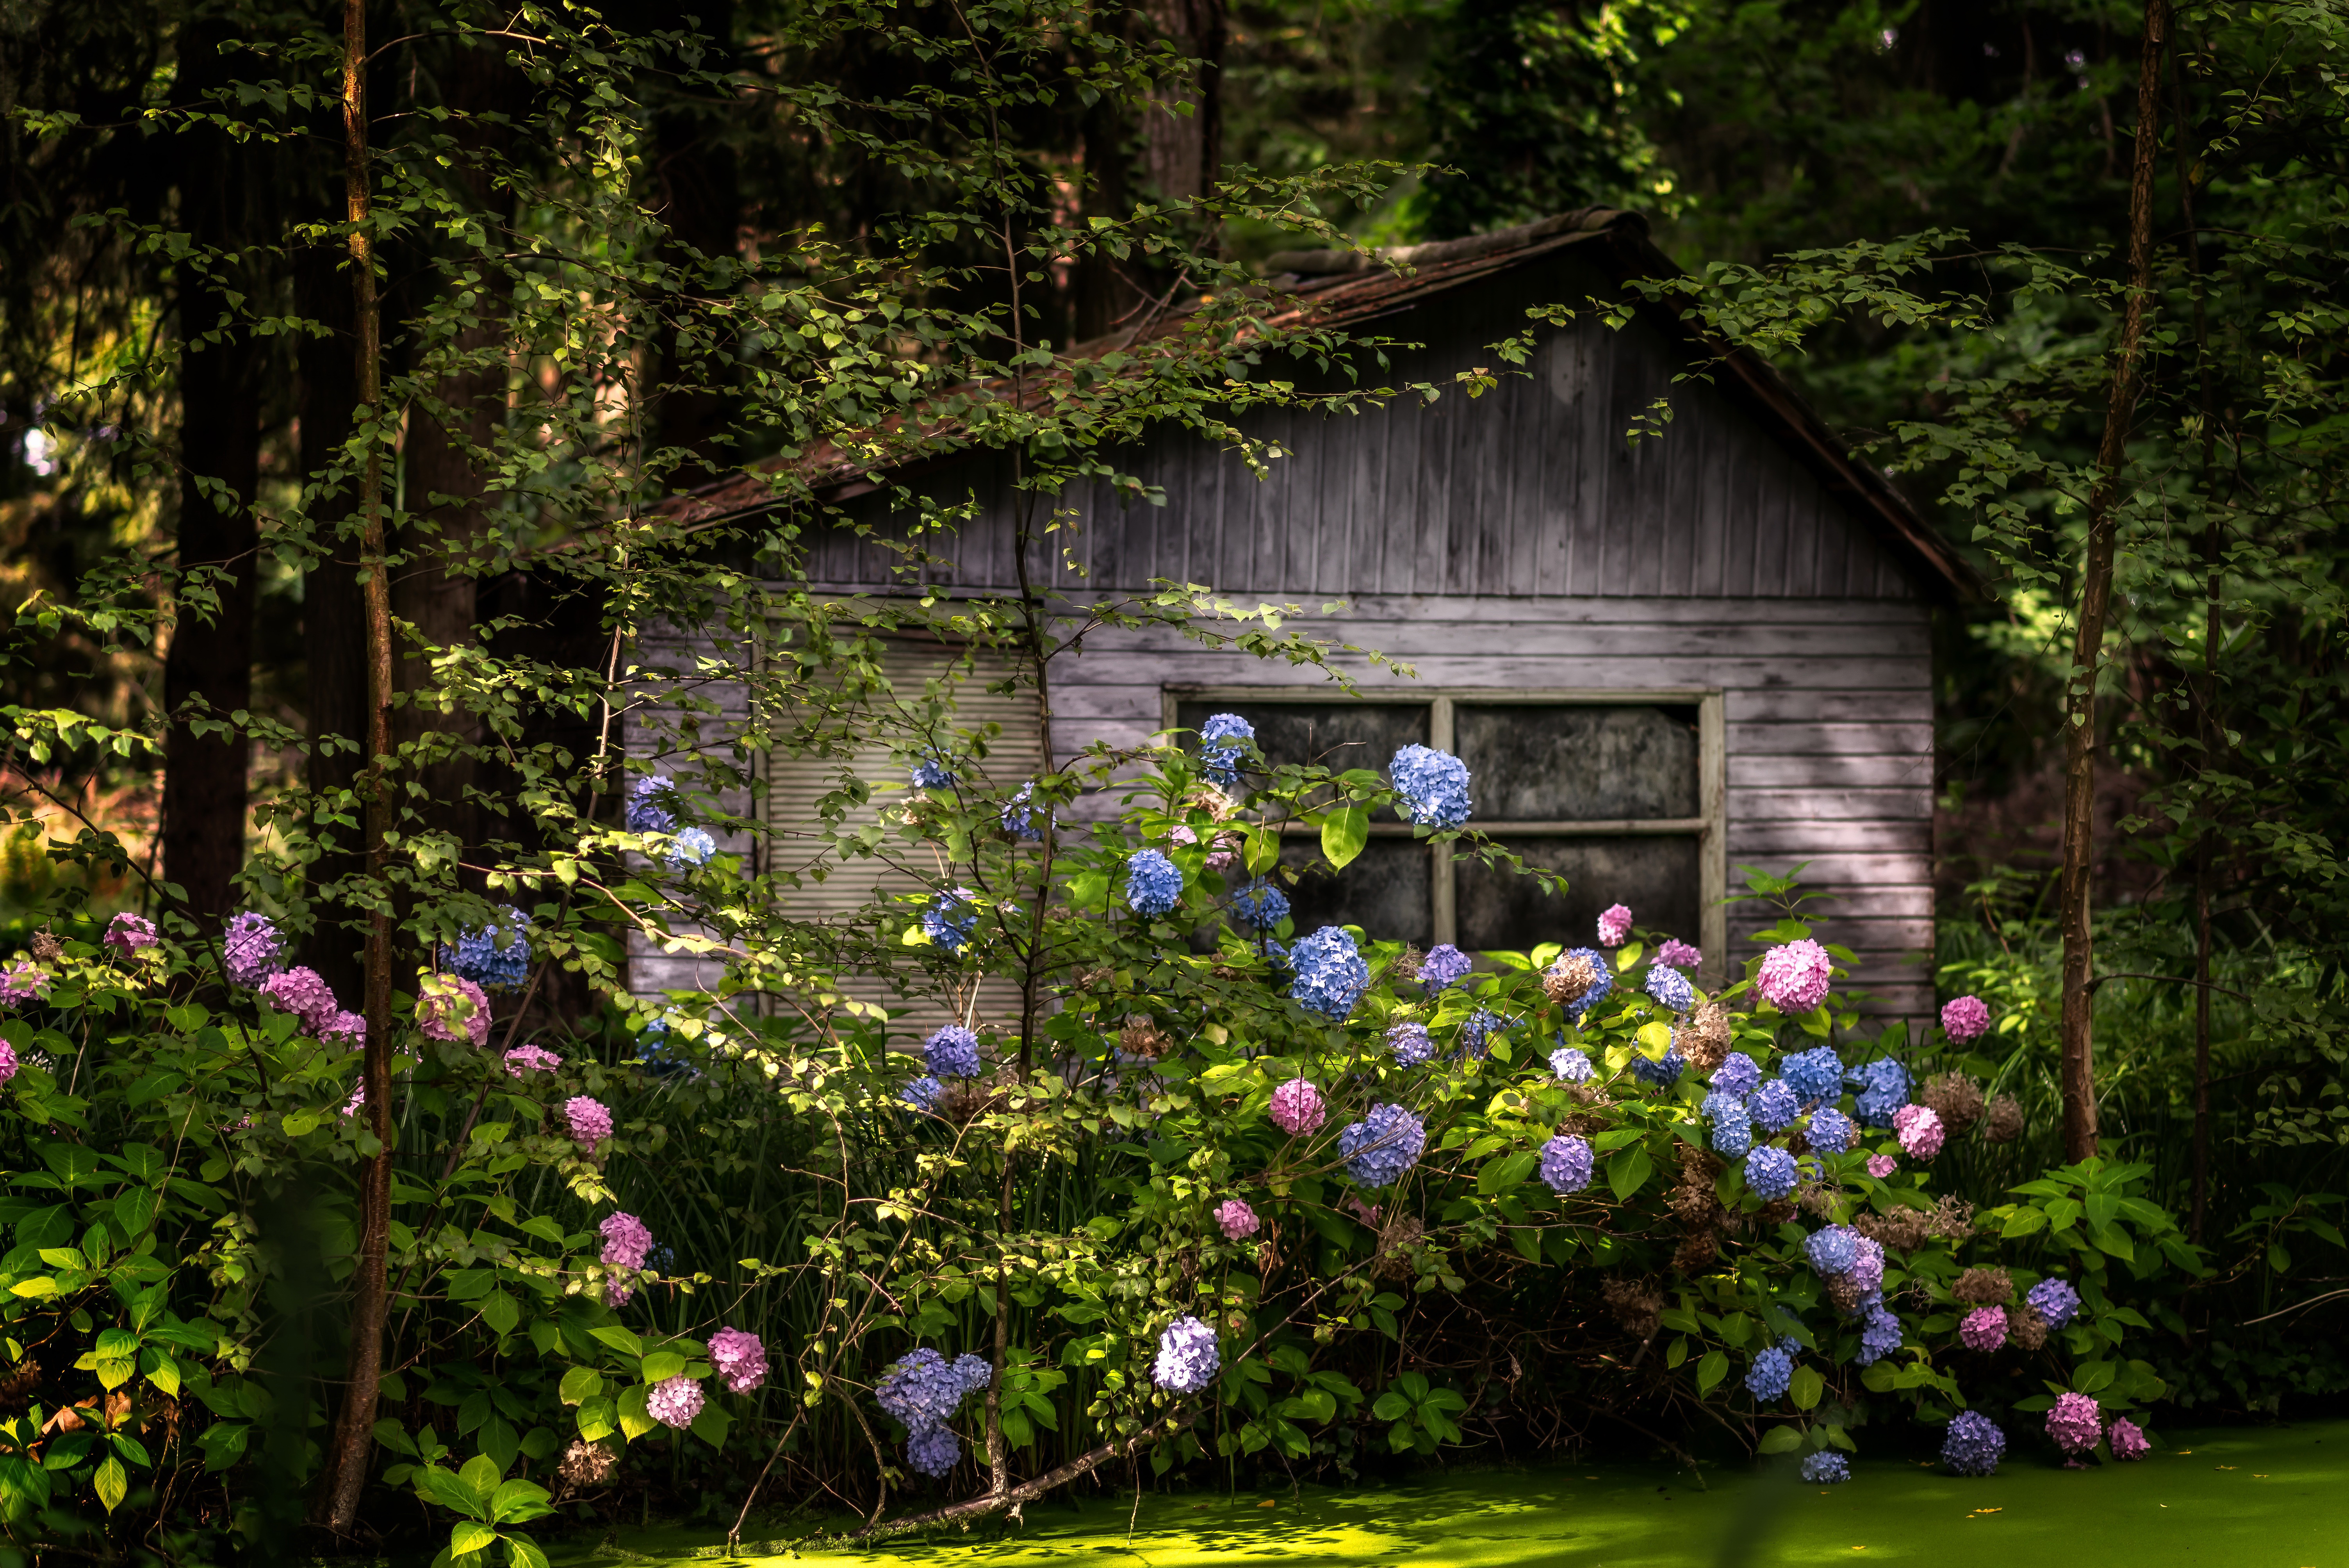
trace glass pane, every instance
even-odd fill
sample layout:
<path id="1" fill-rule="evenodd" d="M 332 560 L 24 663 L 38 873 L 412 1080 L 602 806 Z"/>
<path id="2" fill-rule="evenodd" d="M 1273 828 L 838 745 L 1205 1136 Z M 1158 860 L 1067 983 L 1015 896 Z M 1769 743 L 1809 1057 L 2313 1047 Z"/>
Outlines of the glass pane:
<path id="1" fill-rule="evenodd" d="M 1699 815 L 1697 709 L 1692 706 L 1475 707 L 1464 703 L 1455 709 L 1454 728 L 1458 753 L 1471 770 L 1471 793 L 1477 818 L 1505 821 L 1682 819 Z"/>
<path id="2" fill-rule="evenodd" d="M 1432 942 L 1431 852 L 1427 846 L 1403 838 L 1372 838 L 1360 856 L 1334 876 L 1325 866 L 1307 873 L 1289 892 L 1296 932 L 1302 936 L 1325 924 L 1356 924 L 1372 940 L 1408 941 L 1424 947 Z M 1319 841 L 1309 835 L 1284 838 L 1283 863 L 1298 867 L 1319 858 Z"/>
<path id="3" fill-rule="evenodd" d="M 1526 950 L 1547 941 L 1572 946 L 1596 946 L 1596 917 L 1617 902 L 1630 907 L 1637 925 L 1698 944 L 1701 896 L 1698 841 L 1691 837 L 1516 838 L 1499 841 L 1528 864 L 1561 872 L 1570 882 L 1563 897 L 1547 897 L 1532 877 L 1467 862 L 1456 867 L 1458 945 L 1468 951 Z"/>
<path id="4" fill-rule="evenodd" d="M 1318 765 L 1338 771 L 1360 767 L 1383 774 L 1395 750 L 1407 744 L 1426 744 L 1429 711 L 1425 704 L 1327 703 L 1278 703 L 1225 700 L 1214 702 L 1184 701 L 1177 705 L 1177 725 L 1195 732 L 1215 713 L 1236 712 L 1255 727 L 1258 746 L 1272 764 Z M 1195 737 L 1185 743 L 1195 750 Z"/>

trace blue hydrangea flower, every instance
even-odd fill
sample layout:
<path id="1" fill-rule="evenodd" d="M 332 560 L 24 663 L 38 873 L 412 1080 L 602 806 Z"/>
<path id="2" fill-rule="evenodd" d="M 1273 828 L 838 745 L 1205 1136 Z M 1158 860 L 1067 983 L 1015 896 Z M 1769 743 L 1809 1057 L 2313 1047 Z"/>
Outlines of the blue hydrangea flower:
<path id="1" fill-rule="evenodd" d="M 1857 1261 L 1857 1234 L 1843 1226 L 1830 1226 L 1811 1233 L 1805 1240 L 1805 1251 L 1813 1270 L 1823 1277 L 1849 1274 Z"/>
<path id="2" fill-rule="evenodd" d="M 970 942 L 978 913 L 967 901 L 971 896 L 969 889 L 957 888 L 938 893 L 920 917 L 921 926 L 933 943 L 950 954 L 959 954 Z"/>
<path id="3" fill-rule="evenodd" d="M 1286 957 L 1294 973 L 1289 995 L 1309 1010 L 1335 1021 L 1348 1016 L 1370 985 L 1369 970 L 1350 934 L 1342 927 L 1326 925 L 1296 943 Z"/>
<path id="4" fill-rule="evenodd" d="M 1781 1078 L 1774 1078 L 1763 1084 L 1750 1100 L 1750 1110 L 1755 1125 L 1770 1134 L 1776 1134 L 1791 1125 L 1801 1114 L 1800 1100 L 1795 1090 Z"/>
<path id="5" fill-rule="evenodd" d="M 1417 745 L 1407 745 L 1395 753 L 1389 767 L 1392 782 L 1403 799 L 1398 812 L 1413 822 L 1443 830 L 1460 828 L 1470 818 L 1471 805 L 1468 795 L 1469 772 L 1463 761 L 1449 753 Z"/>
<path id="6" fill-rule="evenodd" d="M 1831 1047 L 1822 1046 L 1800 1052 L 1787 1058 L 1781 1067 L 1782 1078 L 1806 1106 L 1837 1098 L 1840 1094 L 1845 1068 L 1840 1057 Z"/>
<path id="7" fill-rule="evenodd" d="M 969 1372 L 964 1363 L 976 1362 L 983 1374 L 988 1365 L 980 1358 L 967 1356 L 951 1364 L 937 1350 L 919 1347 L 886 1368 L 874 1386 L 874 1401 L 888 1415 L 916 1432 L 941 1428 L 953 1418 L 964 1398 L 972 1391 Z"/>
<path id="8" fill-rule="evenodd" d="M 1350 1124 L 1340 1132 L 1339 1149 L 1355 1182 L 1367 1188 L 1382 1188 L 1392 1184 L 1417 1163 L 1423 1152 L 1425 1139 L 1423 1123 L 1399 1104 L 1375 1104 L 1363 1120 Z"/>
<path id="9" fill-rule="evenodd" d="M 999 820 L 1005 832 L 1015 838 L 1030 841 L 1040 841 L 1043 833 L 1033 803 L 1033 782 L 1023 786 L 1001 809 Z"/>
<path id="10" fill-rule="evenodd" d="M 1615 984 L 1611 963 L 1606 954 L 1590 948 L 1573 949 L 1561 955 L 1561 959 L 1578 956 L 1588 960 L 1596 975 L 1594 985 L 1566 1009 L 1577 1022 L 1611 993 Z"/>
<path id="11" fill-rule="evenodd" d="M 1749 1115 L 1741 1102 L 1730 1101 L 1713 1116 L 1713 1127 L 1712 1148 L 1725 1159 L 1735 1160 L 1745 1157 L 1752 1146 L 1753 1132 Z"/>
<path id="12" fill-rule="evenodd" d="M 1421 984 L 1431 994 L 1443 990 L 1466 975 L 1473 968 L 1473 961 L 1454 944 L 1445 944 L 1433 946 L 1420 962 L 1419 977 Z"/>
<path id="13" fill-rule="evenodd" d="M 1162 1334 L 1152 1377 L 1158 1387 L 1179 1395 L 1196 1394 L 1210 1386 L 1220 1368 L 1219 1348 L 1214 1329 L 1195 1316 L 1185 1315 L 1175 1318 Z"/>
<path id="14" fill-rule="evenodd" d="M 668 833 L 676 830 L 677 821 L 675 812 L 678 803 L 672 780 L 661 774 L 641 777 L 630 786 L 626 810 L 626 826 L 629 831 L 642 834 Z"/>
<path id="15" fill-rule="evenodd" d="M 942 1478 L 951 1471 L 961 1457 L 962 1444 L 957 1435 L 948 1427 L 939 1426 L 915 1430 L 910 1434 L 906 1449 L 907 1464 L 916 1471 L 933 1480 Z"/>
<path id="16" fill-rule="evenodd" d="M 926 1042 L 924 1049 L 926 1061 L 932 1074 L 938 1078 L 977 1077 L 980 1071 L 980 1059 L 978 1037 L 972 1030 L 957 1025 L 947 1025 L 934 1032 Z"/>
<path id="17" fill-rule="evenodd" d="M 1651 997 L 1675 1013 L 1684 1014 L 1692 1010 L 1695 1005 L 1694 990 L 1687 977 L 1677 969 L 1660 965 L 1651 965 L 1647 974 L 1643 987 Z"/>
<path id="18" fill-rule="evenodd" d="M 533 957 L 527 938 L 533 925 L 528 917 L 516 908 L 504 905 L 483 928 L 461 930 L 454 949 L 442 945 L 439 950 L 440 961 L 450 971 L 487 989 L 510 989 L 526 983 Z"/>
<path id="19" fill-rule="evenodd" d="M 1478 1008 L 1463 1026 L 1461 1037 L 1467 1055 L 1476 1059 L 1485 1059 L 1489 1055 L 1489 1039 L 1497 1035 L 1506 1035 L 1508 1022 L 1487 1009 Z"/>
<path id="20" fill-rule="evenodd" d="M 1892 1127 L 1894 1114 L 1909 1102 L 1910 1085 L 1908 1072 L 1900 1063 L 1888 1057 L 1866 1063 L 1847 1077 L 1859 1090 L 1854 1107 L 1861 1125 L 1879 1129 Z"/>
<path id="21" fill-rule="evenodd" d="M 1566 1083 L 1581 1083 L 1588 1081 L 1596 1075 L 1596 1068 L 1587 1053 L 1578 1048 L 1568 1047 L 1553 1051 L 1548 1057 L 1548 1064 L 1554 1076 Z"/>
<path id="22" fill-rule="evenodd" d="M 1971 1476 L 1989 1476 L 1996 1470 L 2005 1446 L 2004 1435 L 1992 1420 L 1975 1410 L 1961 1411 L 1949 1425 L 1941 1452 L 1942 1460 L 1957 1474 Z"/>
<path id="23" fill-rule="evenodd" d="M 1868 1307 L 1863 1326 L 1861 1348 L 1855 1360 L 1864 1367 L 1898 1350 L 1902 1343 L 1902 1326 L 1898 1317 L 1881 1305 L 1880 1300 Z"/>
<path id="24" fill-rule="evenodd" d="M 928 753 L 917 759 L 911 771 L 910 781 L 915 788 L 922 789 L 936 789 L 951 788 L 957 779 L 945 758 L 935 753 Z"/>
<path id="25" fill-rule="evenodd" d="M 1412 1067 L 1424 1063 L 1433 1056 L 1435 1048 L 1427 1028 L 1422 1024 L 1412 1021 L 1401 1021 L 1391 1026 L 1385 1037 L 1397 1065 Z"/>
<path id="26" fill-rule="evenodd" d="M 1743 1052 L 1733 1052 L 1728 1055 L 1713 1074 L 1711 1081 L 1716 1090 L 1732 1095 L 1742 1100 L 1751 1097 L 1762 1082 L 1761 1069 L 1753 1057 Z"/>
<path id="27" fill-rule="evenodd" d="M 1745 1379 L 1745 1387 L 1760 1404 L 1772 1404 L 1784 1398 L 1789 1388 L 1794 1364 L 1794 1356 L 1782 1346 L 1774 1346 L 1758 1354 L 1752 1363 Z"/>
<path id="28" fill-rule="evenodd" d="M 1631 1073 L 1642 1081 L 1660 1088 L 1669 1088 L 1677 1081 L 1686 1068 L 1685 1059 L 1676 1050 L 1669 1049 L 1661 1059 L 1651 1060 L 1641 1054 L 1634 1054 L 1629 1063 Z"/>
<path id="29" fill-rule="evenodd" d="M 1802 1463 L 1800 1473 L 1804 1482 L 1815 1484 L 1835 1484 L 1847 1481 L 1850 1478 L 1848 1464 L 1845 1454 L 1832 1449 L 1822 1449 L 1810 1454 Z"/>
<path id="30" fill-rule="evenodd" d="M 1580 1135 L 1554 1136 L 1545 1143 L 1540 1152 L 1539 1173 L 1541 1180 L 1557 1193 L 1565 1194 L 1579 1191 L 1587 1188 L 1591 1179 L 1594 1167 L 1594 1152 L 1588 1141 Z"/>
<path id="31" fill-rule="evenodd" d="M 900 1089 L 899 1099 L 918 1109 L 928 1111 L 935 1110 L 938 1098 L 944 1092 L 944 1085 L 938 1078 L 927 1075 L 912 1079 Z"/>
<path id="32" fill-rule="evenodd" d="M 672 869 L 705 865 L 716 852 L 717 847 L 711 835 L 698 827 L 688 827 L 679 831 L 667 852 L 667 859 Z"/>
<path id="33" fill-rule="evenodd" d="M 1270 929 L 1290 916 L 1291 904 L 1285 893 L 1269 882 L 1257 881 L 1244 887 L 1232 897 L 1232 904 L 1236 913 L 1249 925 L 1261 929 Z"/>
<path id="34" fill-rule="evenodd" d="M 1807 1134 L 1808 1140 L 1814 1149 L 1826 1153 L 1841 1153 L 1852 1149 L 1858 1137 L 1858 1130 L 1849 1118 L 1833 1106 L 1824 1106 L 1813 1113 Z"/>
<path id="35" fill-rule="evenodd" d="M 1126 901 L 1135 913 L 1147 918 L 1166 914 L 1177 905 L 1183 893 L 1183 873 L 1165 854 L 1154 849 L 1143 849 L 1134 852 L 1127 861 Z"/>
<path id="36" fill-rule="evenodd" d="M 1246 758 L 1245 742 L 1255 739 L 1254 726 L 1238 715 L 1225 713 L 1211 716 L 1198 731 L 1201 743 L 1200 766 L 1205 775 L 1226 790 L 1238 785 L 1238 764 Z"/>
<path id="37" fill-rule="evenodd" d="M 1744 1180 L 1748 1188 L 1767 1202 L 1787 1198 L 1795 1190 L 1797 1182 L 1795 1160 L 1787 1150 L 1772 1145 L 1751 1150 L 1744 1159 Z"/>
<path id="38" fill-rule="evenodd" d="M 2032 1287 L 2025 1298 L 2029 1306 L 2037 1311 L 2052 1328 L 2060 1329 L 2067 1326 L 2079 1310 L 2081 1299 L 2075 1288 L 2063 1278 L 2049 1276 Z"/>

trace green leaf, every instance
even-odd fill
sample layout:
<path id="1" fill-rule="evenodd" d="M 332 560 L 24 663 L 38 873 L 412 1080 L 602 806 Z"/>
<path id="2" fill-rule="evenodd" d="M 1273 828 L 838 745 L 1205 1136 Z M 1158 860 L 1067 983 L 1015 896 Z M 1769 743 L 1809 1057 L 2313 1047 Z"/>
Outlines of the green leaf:
<path id="1" fill-rule="evenodd" d="M 721 1449 L 734 1417 L 719 1403 L 711 1401 L 705 1404 L 689 1429 L 695 1436 L 709 1445 L 714 1449 Z"/>
<path id="2" fill-rule="evenodd" d="M 98 1497 L 109 1513 L 119 1506 L 128 1493 L 127 1471 L 119 1458 L 109 1455 L 98 1469 L 93 1478 L 93 1484 Z"/>
<path id="3" fill-rule="evenodd" d="M 1696 1375 L 1697 1387 L 1700 1397 L 1707 1396 L 1726 1376 L 1730 1367 L 1730 1360 L 1725 1352 L 1716 1349 L 1707 1353 L 1699 1363 Z"/>
<path id="4" fill-rule="evenodd" d="M 516 1533 L 506 1537 L 511 1562 L 517 1568 L 550 1568 L 549 1560 L 542 1549 L 527 1537 Z"/>
<path id="5" fill-rule="evenodd" d="M 287 1114 L 283 1119 L 283 1131 L 288 1137 L 299 1138 L 315 1130 L 323 1121 L 323 1113 L 312 1109 Z"/>
<path id="6" fill-rule="evenodd" d="M 481 1303 L 480 1311 L 484 1323 L 501 1338 L 512 1333 L 520 1320 L 521 1307 L 514 1298 L 503 1291 L 497 1291 Z"/>
<path id="7" fill-rule="evenodd" d="M 1816 1408 L 1824 1390 L 1824 1378 L 1815 1367 L 1806 1365 L 1797 1368 L 1791 1378 L 1789 1396 L 1796 1408 L 1806 1410 Z"/>
<path id="8" fill-rule="evenodd" d="M 502 1467 L 490 1458 L 477 1455 L 463 1465 L 457 1473 L 457 1479 L 475 1501 L 474 1511 L 477 1516 L 486 1512 L 489 1500 L 500 1483 L 502 1477 Z"/>
<path id="9" fill-rule="evenodd" d="M 451 1555 L 463 1556 L 481 1551 L 496 1542 L 499 1538 L 497 1531 L 488 1524 L 468 1520 L 459 1522 L 452 1526 L 450 1546 Z"/>
<path id="10" fill-rule="evenodd" d="M 1782 1425 L 1774 1428 L 1763 1437 L 1758 1446 L 1758 1451 L 1766 1454 L 1775 1454 L 1794 1451 L 1802 1445 L 1803 1438 L 1801 1429 L 1790 1425 Z"/>
<path id="11" fill-rule="evenodd" d="M 502 1482 L 492 1495 L 489 1509 L 491 1519 L 499 1523 L 517 1522 L 543 1516 L 551 1511 L 548 1489 L 518 1476 Z"/>
<path id="12" fill-rule="evenodd" d="M 643 1353 L 642 1342 L 636 1335 L 623 1328 L 613 1326 L 596 1327 L 590 1331 L 594 1338 L 610 1347 L 633 1357 L 641 1357 Z"/>
<path id="13" fill-rule="evenodd" d="M 621 1391 L 616 1403 L 620 1429 L 625 1438 L 631 1440 L 652 1430 L 657 1424 L 648 1414 L 647 1405 L 648 1387 L 636 1384 Z"/>
<path id="14" fill-rule="evenodd" d="M 2013 1239 L 2032 1234 L 2046 1228 L 2049 1221 L 2045 1212 L 2034 1207 L 2023 1206 L 2016 1209 L 2004 1222 L 2001 1233 L 2002 1239 Z"/>
<path id="15" fill-rule="evenodd" d="M 1668 1053 L 1672 1038 L 1672 1030 L 1669 1025 L 1661 1022 L 1651 1022 L 1639 1028 L 1637 1035 L 1641 1054 L 1651 1061 L 1660 1061 Z"/>
<path id="16" fill-rule="evenodd" d="M 1480 1171 L 1477 1181 L 1478 1193 L 1488 1196 L 1509 1191 L 1523 1183 L 1537 1163 L 1537 1153 L 1528 1150 L 1521 1150 L 1489 1161 Z"/>
<path id="17" fill-rule="evenodd" d="M 1368 841 L 1369 807 L 1359 803 L 1328 813 L 1321 825 L 1321 847 L 1323 855 L 1334 869 L 1342 869 L 1360 854 Z"/>
<path id="18" fill-rule="evenodd" d="M 564 1405 L 575 1405 L 602 1392 L 603 1377 L 594 1367 L 574 1367 L 564 1374 L 559 1386 L 559 1398 Z"/>
<path id="19" fill-rule="evenodd" d="M 2110 1362 L 2091 1362 L 2081 1366 L 2075 1370 L 2075 1387 L 2077 1392 L 2093 1395 L 2114 1383 L 2116 1369 Z"/>
<path id="20" fill-rule="evenodd" d="M 1609 1161 L 1609 1183 L 1619 1201 L 1627 1201 L 1643 1186 L 1652 1171 L 1652 1163 L 1644 1148 L 1633 1146 Z"/>

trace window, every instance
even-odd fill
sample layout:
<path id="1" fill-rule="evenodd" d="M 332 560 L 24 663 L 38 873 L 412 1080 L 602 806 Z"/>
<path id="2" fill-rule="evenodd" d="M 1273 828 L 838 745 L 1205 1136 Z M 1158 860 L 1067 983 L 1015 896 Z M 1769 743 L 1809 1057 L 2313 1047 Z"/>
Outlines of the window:
<path id="1" fill-rule="evenodd" d="M 1618 901 L 1630 905 L 1639 924 L 1703 946 L 1709 973 L 1726 961 L 1723 703 L 1713 691 L 1444 690 L 1333 701 L 1323 692 L 1212 687 L 1165 689 L 1164 722 L 1194 731 L 1214 712 L 1237 712 L 1249 720 L 1269 761 L 1384 770 L 1396 748 L 1416 742 L 1456 753 L 1471 769 L 1475 826 L 1526 861 L 1567 877 L 1567 893 L 1547 895 L 1530 879 L 1449 858 L 1413 841 L 1410 825 L 1393 818 L 1374 824 L 1365 852 L 1340 873 L 1309 875 L 1291 896 L 1299 929 L 1340 922 L 1423 945 L 1448 941 L 1470 951 L 1525 950 L 1545 942 L 1589 944 L 1599 912 Z M 1316 843 L 1303 835 L 1283 859 L 1301 864 L 1315 859 Z"/>

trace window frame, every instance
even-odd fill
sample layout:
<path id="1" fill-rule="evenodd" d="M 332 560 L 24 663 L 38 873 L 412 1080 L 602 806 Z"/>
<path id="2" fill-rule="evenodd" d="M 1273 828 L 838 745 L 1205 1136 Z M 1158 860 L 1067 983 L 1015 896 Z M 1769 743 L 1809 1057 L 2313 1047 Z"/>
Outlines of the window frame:
<path id="1" fill-rule="evenodd" d="M 1454 719 L 1458 707 L 1578 707 L 1672 705 L 1697 707 L 1699 816 L 1675 819 L 1477 820 L 1471 825 L 1495 837 L 1688 837 L 1698 842 L 1701 946 L 1704 955 L 1702 978 L 1714 987 L 1728 967 L 1725 696 L 1719 687 L 1558 688 L 1419 687 L 1407 690 L 1362 690 L 1351 698 L 1321 686 L 1166 684 L 1161 686 L 1161 727 L 1170 732 L 1177 727 L 1178 705 L 1185 702 L 1319 705 L 1354 700 L 1372 705 L 1421 705 L 1428 709 L 1428 746 L 1447 752 L 1454 750 Z M 1434 942 L 1450 944 L 1457 935 L 1456 873 L 1451 860 L 1431 845 L 1431 913 Z M 1409 822 L 1388 820 L 1371 823 L 1374 837 L 1408 837 L 1414 830 Z"/>

